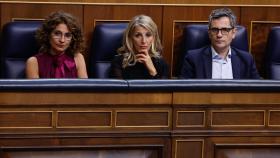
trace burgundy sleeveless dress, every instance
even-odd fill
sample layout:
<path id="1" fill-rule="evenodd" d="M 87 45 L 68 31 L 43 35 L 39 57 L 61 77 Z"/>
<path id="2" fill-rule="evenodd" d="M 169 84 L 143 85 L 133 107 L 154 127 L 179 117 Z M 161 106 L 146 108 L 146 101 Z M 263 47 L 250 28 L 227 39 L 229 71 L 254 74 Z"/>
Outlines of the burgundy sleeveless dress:
<path id="1" fill-rule="evenodd" d="M 74 57 L 72 57 L 64 53 L 60 55 L 52 55 L 48 53 L 40 53 L 34 56 L 37 58 L 39 70 L 39 77 L 42 78 L 77 78 L 77 71 L 75 62 Z"/>

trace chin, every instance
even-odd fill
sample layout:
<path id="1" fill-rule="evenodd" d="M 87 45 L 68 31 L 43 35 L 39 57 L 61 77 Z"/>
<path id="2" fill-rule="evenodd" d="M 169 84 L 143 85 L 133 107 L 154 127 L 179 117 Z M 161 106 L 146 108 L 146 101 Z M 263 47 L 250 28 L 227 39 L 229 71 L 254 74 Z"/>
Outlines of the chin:
<path id="1" fill-rule="evenodd" d="M 148 50 L 146 49 L 141 49 L 137 52 L 146 52 L 147 51 L 148 53 Z"/>
<path id="2" fill-rule="evenodd" d="M 226 47 L 224 44 L 219 45 L 219 44 L 214 47 L 221 49 L 222 49 Z"/>
<path id="3" fill-rule="evenodd" d="M 56 54 L 60 54 L 64 52 L 65 52 L 64 48 L 63 50 L 55 50 Z"/>

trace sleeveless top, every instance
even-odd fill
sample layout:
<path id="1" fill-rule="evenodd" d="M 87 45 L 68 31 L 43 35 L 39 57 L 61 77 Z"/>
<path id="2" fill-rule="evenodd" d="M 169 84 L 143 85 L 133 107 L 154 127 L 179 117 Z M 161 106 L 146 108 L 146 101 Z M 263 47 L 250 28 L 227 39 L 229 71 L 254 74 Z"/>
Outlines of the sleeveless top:
<path id="1" fill-rule="evenodd" d="M 75 62 L 74 57 L 72 57 L 64 53 L 59 55 L 52 55 L 48 53 L 40 53 L 34 56 L 37 58 L 39 71 L 39 77 L 42 78 L 77 78 L 77 71 Z"/>

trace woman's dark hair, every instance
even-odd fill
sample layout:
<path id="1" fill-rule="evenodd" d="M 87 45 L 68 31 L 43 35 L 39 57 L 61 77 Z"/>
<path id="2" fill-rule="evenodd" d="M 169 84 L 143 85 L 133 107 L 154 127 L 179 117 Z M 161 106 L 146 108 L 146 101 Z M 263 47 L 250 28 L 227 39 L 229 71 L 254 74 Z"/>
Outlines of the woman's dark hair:
<path id="1" fill-rule="evenodd" d="M 57 11 L 59 12 L 54 12 L 49 15 L 43 23 L 41 27 L 37 30 L 36 34 L 36 38 L 40 46 L 41 46 L 39 52 L 49 52 L 51 48 L 50 41 L 51 34 L 54 29 L 60 24 L 65 24 L 68 28 L 73 37 L 72 36 L 71 42 L 69 46 L 65 52 L 69 55 L 75 56 L 73 55 L 78 52 L 82 53 L 84 50 L 84 39 L 82 33 L 81 27 L 75 17 L 68 13 L 66 13 L 62 11 Z"/>

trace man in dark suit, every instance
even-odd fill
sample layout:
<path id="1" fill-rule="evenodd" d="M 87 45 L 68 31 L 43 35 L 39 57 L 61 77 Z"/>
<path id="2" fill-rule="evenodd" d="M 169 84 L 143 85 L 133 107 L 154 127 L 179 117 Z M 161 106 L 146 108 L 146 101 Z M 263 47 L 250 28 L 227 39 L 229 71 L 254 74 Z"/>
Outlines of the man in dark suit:
<path id="1" fill-rule="evenodd" d="M 191 50 L 187 53 L 184 59 L 183 66 L 181 72 L 181 78 L 214 79 L 261 79 L 256 68 L 254 60 L 251 54 L 248 52 L 240 50 L 229 45 L 235 37 L 237 31 L 236 26 L 236 17 L 230 9 L 226 8 L 219 9 L 213 10 L 209 17 L 209 26 L 208 33 L 211 43 L 211 45 L 204 47 L 199 49 Z"/>

